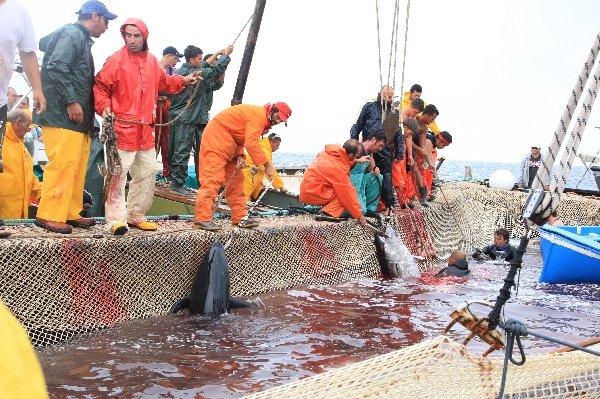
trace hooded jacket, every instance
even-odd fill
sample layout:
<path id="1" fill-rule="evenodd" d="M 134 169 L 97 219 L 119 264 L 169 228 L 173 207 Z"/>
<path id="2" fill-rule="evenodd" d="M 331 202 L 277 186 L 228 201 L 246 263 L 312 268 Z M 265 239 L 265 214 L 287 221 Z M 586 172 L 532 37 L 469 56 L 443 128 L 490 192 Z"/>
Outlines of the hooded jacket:
<path id="1" fill-rule="evenodd" d="M 320 152 L 315 159 L 308 167 L 305 171 L 303 179 L 300 188 L 300 201 L 308 204 L 323 205 L 337 197 L 344 209 L 350 213 L 353 218 L 358 219 L 362 216 L 362 209 L 355 189 L 351 182 L 349 174 L 354 162 L 349 160 L 348 156 L 345 150 L 341 145 L 335 144 L 329 144 L 325 146 L 325 151 Z"/>
<path id="2" fill-rule="evenodd" d="M 39 200 L 41 195 L 41 186 L 38 180 L 33 173 L 33 161 L 22 140 L 17 137 L 10 123 L 7 123 L 6 128 L 4 144 L 2 150 L 2 158 L 4 161 L 4 173 L 0 174 L 0 212 L 0 219 L 14 219 L 27 218 L 30 199 Z"/>
<path id="3" fill-rule="evenodd" d="M 184 78 L 179 75 L 168 76 L 155 57 L 149 53 L 147 40 L 149 32 L 144 22 L 134 18 L 128 18 L 120 28 L 123 39 L 126 25 L 134 25 L 141 31 L 144 38 L 144 47 L 142 52 L 132 53 L 126 45 L 108 58 L 103 67 L 96 76 L 96 82 L 94 86 L 95 108 L 97 114 L 102 115 L 105 108 L 109 107 L 116 118 L 139 122 L 143 124 L 115 120 L 115 132 L 117 136 L 117 145 L 119 149 L 129 151 L 146 150 L 154 148 L 154 130 L 152 125 L 156 116 L 156 103 L 159 91 L 173 94 L 181 92 L 184 87 Z"/>
<path id="4" fill-rule="evenodd" d="M 35 114 L 33 119 L 36 124 L 56 127 L 84 133 L 92 134 L 94 115 L 94 102 L 92 90 L 94 82 L 94 64 L 91 49 L 93 42 L 86 27 L 80 23 L 73 23 L 64 26 L 40 40 L 39 45 L 40 49 L 44 54 L 41 71 L 41 79 L 44 95 L 47 101 L 47 111 L 40 115 Z M 79 103 L 83 111 L 83 123 L 76 123 L 70 120 L 67 111 L 67 105 L 74 102 Z"/>

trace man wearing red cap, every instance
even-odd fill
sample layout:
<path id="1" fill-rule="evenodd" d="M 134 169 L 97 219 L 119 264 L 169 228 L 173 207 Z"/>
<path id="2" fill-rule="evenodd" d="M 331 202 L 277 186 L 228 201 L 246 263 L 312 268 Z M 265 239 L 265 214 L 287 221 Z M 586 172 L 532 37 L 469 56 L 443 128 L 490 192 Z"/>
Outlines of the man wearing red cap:
<path id="1" fill-rule="evenodd" d="M 209 122 L 204 130 L 200 150 L 200 158 L 199 173 L 200 187 L 197 193 L 194 221 L 194 228 L 212 231 L 220 230 L 222 228 L 213 222 L 213 204 L 220 188 L 225 187 L 225 196 L 231 209 L 231 219 L 232 225 L 248 228 L 256 227 L 259 223 L 253 220 L 240 224 L 241 220 L 246 217 L 247 212 L 243 189 L 244 175 L 237 170 L 245 167 L 244 146 L 257 167 L 263 166 L 266 176 L 272 181 L 275 172 L 273 164 L 268 161 L 259 143 L 259 138 L 269 131 L 271 127 L 283 122 L 287 125 L 287 121 L 292 112 L 289 106 L 283 102 L 261 106 L 241 104 L 230 107 L 219 113 Z"/>

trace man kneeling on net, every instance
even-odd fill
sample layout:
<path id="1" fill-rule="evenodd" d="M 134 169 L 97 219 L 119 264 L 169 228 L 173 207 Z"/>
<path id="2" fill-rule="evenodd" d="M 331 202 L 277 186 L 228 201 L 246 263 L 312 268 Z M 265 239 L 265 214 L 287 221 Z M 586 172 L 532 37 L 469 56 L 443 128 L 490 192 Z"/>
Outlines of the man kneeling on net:
<path id="1" fill-rule="evenodd" d="M 362 208 L 355 189 L 350 180 L 350 169 L 357 162 L 364 162 L 369 161 L 368 157 L 358 158 L 362 150 L 360 143 L 354 139 L 349 139 L 341 146 L 337 144 L 329 144 L 325 146 L 325 150 L 319 153 L 316 158 L 305 171 L 303 180 L 300 187 L 300 201 L 304 203 L 323 207 L 319 214 L 314 219 L 319 220 L 327 220 L 331 218 L 339 218 L 345 210 L 362 225 L 366 225 L 366 221 L 362 213 Z"/>

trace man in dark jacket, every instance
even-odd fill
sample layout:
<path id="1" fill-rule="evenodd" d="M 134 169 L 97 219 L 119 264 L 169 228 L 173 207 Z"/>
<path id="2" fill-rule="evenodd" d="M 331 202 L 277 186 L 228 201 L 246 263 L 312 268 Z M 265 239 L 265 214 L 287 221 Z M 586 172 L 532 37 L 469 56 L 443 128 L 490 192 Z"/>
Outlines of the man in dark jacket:
<path id="1" fill-rule="evenodd" d="M 207 83 L 218 79 L 226 69 L 230 61 L 230 55 L 233 50 L 232 46 L 227 47 L 222 57 L 211 67 L 203 67 L 202 50 L 196 46 L 190 45 L 184 51 L 185 62 L 176 73 L 185 76 L 196 72 L 200 72 L 203 80 L 196 86 L 186 88 L 181 92 L 173 96 L 169 112 L 169 120 L 173 122 L 169 138 L 169 159 L 171 183 L 171 191 L 177 194 L 184 195 L 192 194 L 184 188 L 187 175 L 188 161 L 192 150 L 195 133 L 198 131 L 203 109 L 203 98 L 208 88 Z"/>
<path id="2" fill-rule="evenodd" d="M 35 118 L 35 123 L 42 126 L 46 151 L 49 161 L 44 170 L 44 184 L 35 222 L 37 226 L 53 232 L 68 234 L 72 232 L 72 227 L 88 228 L 95 224 L 93 218 L 81 218 L 80 213 L 83 208 L 83 191 L 94 119 L 94 104 L 92 90 L 94 82 L 94 64 L 91 51 L 92 38 L 98 38 L 108 29 L 108 20 L 114 20 L 118 16 L 110 13 L 104 4 L 95 0 L 85 1 L 80 10 L 78 22 L 66 25 L 40 40 L 40 49 L 45 52 L 41 70 L 41 77 L 44 94 L 48 103 L 47 112 Z"/>
<path id="3" fill-rule="evenodd" d="M 481 250 L 477 249 L 473 255 L 473 258 L 477 260 L 482 260 L 485 258 L 481 255 L 487 255 L 490 259 L 495 260 L 499 257 L 509 263 L 516 256 L 516 248 L 509 244 L 509 232 L 507 229 L 501 228 L 494 232 L 494 244 L 487 246 Z"/>
<path id="4" fill-rule="evenodd" d="M 384 85 L 379 93 L 376 101 L 366 103 L 363 107 L 356 122 L 350 129 L 350 138 L 359 140 L 359 135 L 362 131 L 362 141 L 366 141 L 371 134 L 377 131 L 385 131 L 387 138 L 388 146 L 374 155 L 376 165 L 379 169 L 383 179 L 381 190 L 381 199 L 387 208 L 391 208 L 395 203 L 393 192 L 392 177 L 392 163 L 393 159 L 402 159 L 404 155 L 404 138 L 401 130 L 399 126 L 399 118 L 398 111 L 392 107 L 393 101 L 394 91 L 392 87 Z"/>

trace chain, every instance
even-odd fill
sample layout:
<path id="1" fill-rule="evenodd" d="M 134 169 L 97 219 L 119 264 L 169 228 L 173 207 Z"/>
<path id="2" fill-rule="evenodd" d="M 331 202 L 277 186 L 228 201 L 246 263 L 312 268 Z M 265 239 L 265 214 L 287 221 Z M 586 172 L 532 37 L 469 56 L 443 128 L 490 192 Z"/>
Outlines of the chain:
<path id="1" fill-rule="evenodd" d="M 103 144 L 104 148 L 104 164 L 99 167 L 99 172 L 105 178 L 104 187 L 104 197 L 105 201 L 113 177 L 121 175 L 122 171 L 122 166 L 117 147 L 117 137 L 114 128 L 114 117 L 111 115 L 103 117 L 102 128 L 100 135 L 100 140 Z"/>

